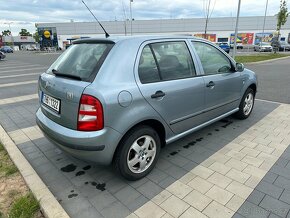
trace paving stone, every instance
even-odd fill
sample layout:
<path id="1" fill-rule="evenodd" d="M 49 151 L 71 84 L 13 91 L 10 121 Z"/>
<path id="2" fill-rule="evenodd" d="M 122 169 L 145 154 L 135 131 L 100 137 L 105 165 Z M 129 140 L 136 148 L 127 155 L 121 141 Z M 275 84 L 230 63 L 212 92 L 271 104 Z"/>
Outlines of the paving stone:
<path id="1" fill-rule="evenodd" d="M 249 187 L 253 189 L 260 183 L 261 179 L 261 178 L 253 176 L 251 176 L 244 184 Z"/>
<path id="2" fill-rule="evenodd" d="M 214 162 L 213 164 L 209 166 L 210 169 L 215 171 L 223 175 L 224 175 L 232 168 L 228 166 L 227 166 L 224 164 L 218 162 Z M 230 161 L 229 159 L 228 163 Z"/>
<path id="3" fill-rule="evenodd" d="M 232 179 L 241 183 L 245 183 L 249 178 L 251 176 L 247 174 L 242 172 L 235 169 L 231 169 L 226 175 L 228 177 Z"/>
<path id="4" fill-rule="evenodd" d="M 215 200 L 217 202 L 223 205 L 225 205 L 233 196 L 233 194 L 228 191 L 225 190 L 215 185 L 206 193 L 206 196 L 210 197 L 210 198 Z"/>
<path id="5" fill-rule="evenodd" d="M 146 183 L 137 188 L 138 191 L 146 197 L 150 199 L 151 199 L 157 195 L 162 191 L 164 190 L 161 187 L 150 181 L 147 181 Z"/>
<path id="6" fill-rule="evenodd" d="M 168 177 L 159 182 L 158 185 L 164 189 L 165 189 L 176 181 L 177 181 L 177 179 L 170 176 L 168 176 Z"/>
<path id="7" fill-rule="evenodd" d="M 232 180 L 228 178 L 223 175 L 220 174 L 216 172 L 210 176 L 207 180 L 208 181 L 222 188 L 226 188 L 232 181 Z"/>
<path id="8" fill-rule="evenodd" d="M 246 155 L 241 161 L 254 166 L 257 167 L 261 166 L 263 162 L 263 160 L 253 157 Z"/>
<path id="9" fill-rule="evenodd" d="M 196 175 L 190 172 L 188 172 L 188 173 L 179 179 L 179 181 L 185 184 L 187 184 L 188 183 L 196 177 Z"/>
<path id="10" fill-rule="evenodd" d="M 278 200 L 273 198 L 270 196 L 266 195 L 265 197 L 260 204 L 260 206 L 273 213 L 277 215 L 282 217 L 286 217 L 290 209 L 290 205 Z"/>
<path id="11" fill-rule="evenodd" d="M 160 205 L 161 208 L 170 214 L 175 217 L 179 217 L 185 211 L 189 208 L 189 204 L 186 203 L 178 198 L 174 196 L 171 196 Z"/>
<path id="12" fill-rule="evenodd" d="M 265 175 L 266 175 L 267 171 L 260 169 L 254 166 L 248 165 L 243 171 L 243 172 L 254 176 L 262 179 Z"/>
<path id="13" fill-rule="evenodd" d="M 127 207 L 126 207 L 118 201 L 114 201 L 114 202 L 107 206 L 102 210 L 99 212 L 105 217 L 123 218 L 125 217 L 131 214 L 131 213 Z"/>
<path id="14" fill-rule="evenodd" d="M 158 205 L 160 205 L 162 203 L 172 195 L 169 191 L 165 190 L 162 191 L 157 195 L 153 198 L 152 197 L 151 201 Z"/>
<path id="15" fill-rule="evenodd" d="M 215 172 L 214 171 L 203 166 L 199 165 L 197 166 L 193 169 L 191 170 L 191 174 L 192 173 L 204 179 L 206 179 L 211 175 Z"/>
<path id="16" fill-rule="evenodd" d="M 99 194 L 94 196 L 90 199 L 89 200 L 94 207 L 99 211 L 103 210 L 106 206 L 107 207 L 117 200 L 113 195 L 106 191 L 104 191 L 100 193 Z"/>
<path id="17" fill-rule="evenodd" d="M 213 184 L 197 176 L 198 177 L 196 177 L 191 181 L 186 185 L 188 185 L 198 191 L 204 194 L 213 186 Z"/>
<path id="18" fill-rule="evenodd" d="M 279 199 L 284 202 L 290 205 L 290 190 L 284 190 L 282 194 Z"/>
<path id="19" fill-rule="evenodd" d="M 156 183 L 158 183 L 167 177 L 168 177 L 168 173 L 167 175 L 166 173 L 162 171 L 157 168 L 154 168 L 147 176 L 147 178 Z"/>
<path id="20" fill-rule="evenodd" d="M 232 210 L 233 211 L 237 211 L 242 205 L 245 201 L 245 199 L 238 197 L 240 196 L 234 195 L 226 205 L 226 207 Z"/>
<path id="21" fill-rule="evenodd" d="M 193 190 L 192 189 L 190 186 L 186 185 L 183 183 L 177 180 L 177 181 L 173 183 L 169 186 L 168 185 L 167 190 L 176 196 L 182 199 L 183 198 L 189 193 Z"/>
<path id="22" fill-rule="evenodd" d="M 270 172 L 267 172 L 267 173 L 263 179 L 265 181 L 269 183 L 275 183 L 273 182 L 277 179 L 278 175 L 274 173 Z"/>
<path id="23" fill-rule="evenodd" d="M 244 199 L 248 199 L 247 198 L 251 193 L 253 190 L 253 189 L 246 186 L 242 184 L 235 181 L 234 181 L 225 189 L 227 190 L 234 194 L 235 194 Z"/>
<path id="24" fill-rule="evenodd" d="M 149 201 L 134 212 L 138 217 L 143 218 L 147 218 L 154 217 L 158 218 L 163 216 L 166 212 L 161 208 L 155 204 L 151 201 Z"/>
<path id="25" fill-rule="evenodd" d="M 257 150 L 246 147 L 244 148 L 243 148 L 240 152 L 249 156 L 256 157 L 257 157 L 260 152 L 261 151 L 257 151 Z"/>
<path id="26" fill-rule="evenodd" d="M 237 212 L 238 213 L 242 215 L 247 218 L 267 218 L 269 215 L 271 213 L 261 207 L 258 206 L 250 202 L 246 201 L 242 205 Z"/>
<path id="27" fill-rule="evenodd" d="M 290 190 L 290 180 L 282 176 L 278 176 L 274 183 L 274 185 L 276 185 L 280 187 L 284 188 L 288 190 Z"/>
<path id="28" fill-rule="evenodd" d="M 74 217 L 92 218 L 103 218 L 103 217 L 94 207 L 90 206 L 87 207 L 89 208 L 85 208 L 81 210 L 79 210 L 75 215 L 74 213 Z"/>
<path id="29" fill-rule="evenodd" d="M 283 189 L 279 187 L 264 181 L 261 181 L 256 187 L 255 189 L 267 194 L 268 195 L 269 195 L 277 199 L 278 199 L 281 194 L 283 191 Z"/>
<path id="30" fill-rule="evenodd" d="M 241 171 L 247 167 L 245 166 L 249 165 L 245 163 L 240 161 L 233 158 L 232 158 L 227 162 L 224 164 L 227 166 L 233 168 L 239 171 Z"/>
<path id="31" fill-rule="evenodd" d="M 179 218 L 194 218 L 192 217 L 197 218 L 207 218 L 207 216 L 206 216 L 194 208 L 192 207 L 188 208 Z"/>
<path id="32" fill-rule="evenodd" d="M 208 206 L 208 204 L 213 200 L 208 197 L 195 190 L 194 190 L 186 196 L 183 200 L 198 210 L 201 211 L 206 207 Z"/>
<path id="33" fill-rule="evenodd" d="M 240 160 L 245 156 L 247 155 L 244 153 L 239 152 L 239 151 L 232 150 L 227 153 L 226 154 L 226 155 L 235 159 Z"/>
<path id="34" fill-rule="evenodd" d="M 180 167 L 173 165 L 172 166 L 165 170 L 165 173 L 169 174 L 172 177 L 176 179 L 179 179 L 187 173 L 187 171 Z"/>
<path id="35" fill-rule="evenodd" d="M 234 212 L 233 211 L 218 203 L 214 201 L 212 201 L 205 209 L 203 212 L 203 214 L 204 214 L 211 218 L 229 218 L 233 216 L 234 214 Z"/>
<path id="36" fill-rule="evenodd" d="M 253 190 L 253 191 L 247 199 L 247 201 L 248 201 L 254 204 L 259 205 L 263 198 L 264 198 L 265 194 L 257 190 Z"/>
<path id="37" fill-rule="evenodd" d="M 116 197 L 122 204 L 127 205 L 128 205 L 134 202 L 141 194 L 131 187 L 129 186 L 127 186 L 125 187 L 116 193 L 115 192 L 114 197 Z"/>
<path id="38" fill-rule="evenodd" d="M 271 168 L 271 172 L 275 173 L 284 177 L 288 179 L 290 179 L 290 169 L 286 168 L 276 165 L 275 165 Z"/>
<path id="39" fill-rule="evenodd" d="M 272 213 L 271 213 L 269 217 L 267 218 L 281 218 L 281 217 L 276 215 Z"/>

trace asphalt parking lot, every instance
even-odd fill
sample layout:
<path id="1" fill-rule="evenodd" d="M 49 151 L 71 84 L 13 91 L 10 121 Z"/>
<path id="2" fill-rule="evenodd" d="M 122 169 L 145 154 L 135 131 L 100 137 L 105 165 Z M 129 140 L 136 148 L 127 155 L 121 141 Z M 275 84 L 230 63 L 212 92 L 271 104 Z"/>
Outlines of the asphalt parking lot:
<path id="1" fill-rule="evenodd" d="M 290 147 L 290 102 L 289 71 L 290 63 L 288 59 L 260 64 L 251 64 L 246 66 L 256 71 L 259 79 L 259 90 L 257 98 L 269 101 L 257 100 L 251 117 L 247 120 L 241 121 L 230 117 L 214 124 L 185 138 L 167 146 L 161 151 L 161 157 L 152 173 L 145 178 L 135 182 L 127 182 L 117 175 L 111 167 L 95 166 L 73 158 L 62 152 L 49 142 L 45 138 L 37 127 L 35 121 L 35 112 L 38 108 L 37 87 L 38 76 L 57 58 L 59 54 L 40 54 L 19 52 L 7 55 L 7 59 L 0 62 L 0 123 L 51 191 L 71 217 L 164 217 L 290 217 Z M 282 103 L 267 102 L 276 101 Z"/>

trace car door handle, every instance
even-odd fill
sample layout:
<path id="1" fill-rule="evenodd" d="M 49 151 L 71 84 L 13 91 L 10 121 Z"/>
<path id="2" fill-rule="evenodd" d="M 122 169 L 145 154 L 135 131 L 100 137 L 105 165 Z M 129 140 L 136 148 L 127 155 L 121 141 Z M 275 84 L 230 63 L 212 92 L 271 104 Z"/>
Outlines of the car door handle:
<path id="1" fill-rule="evenodd" d="M 156 93 L 152 95 L 151 94 L 151 98 L 158 98 L 166 96 L 165 95 L 165 93 L 163 91 L 159 90 L 160 91 L 156 91 Z"/>
<path id="2" fill-rule="evenodd" d="M 216 84 L 212 81 L 211 81 L 205 86 L 208 87 L 214 87 L 215 85 Z"/>

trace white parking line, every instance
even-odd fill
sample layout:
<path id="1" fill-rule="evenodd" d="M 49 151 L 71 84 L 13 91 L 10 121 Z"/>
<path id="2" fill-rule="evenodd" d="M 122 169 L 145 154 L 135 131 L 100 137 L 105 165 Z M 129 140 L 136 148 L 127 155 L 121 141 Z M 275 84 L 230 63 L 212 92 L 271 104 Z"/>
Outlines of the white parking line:
<path id="1" fill-rule="evenodd" d="M 2 67 L 1 65 L 1 70 L 5 70 L 13 68 L 17 68 L 32 67 L 41 67 L 41 65 L 37 64 L 23 64 L 19 65 L 15 65 L 9 66 L 4 66 Z"/>
<path id="2" fill-rule="evenodd" d="M 26 69 L 28 68 L 20 69 L 12 70 L 0 71 L 0 74 L 5 73 L 12 72 L 25 71 L 32 70 L 47 69 L 47 67 L 37 67 L 33 68 L 30 68 Z"/>
<path id="3" fill-rule="evenodd" d="M 33 75 L 37 75 L 38 74 L 39 75 L 43 72 L 36 72 L 38 73 L 34 73 L 20 74 L 12 75 L 4 76 L 0 76 L 0 79 L 7 78 L 21 77 L 26 76 Z"/>
<path id="4" fill-rule="evenodd" d="M 38 94 L 30 94 L 32 95 L 27 95 L 15 97 L 8 98 L 4 99 L 0 99 L 0 105 L 4 105 L 14 103 L 30 100 L 39 98 L 38 97 Z"/>
<path id="5" fill-rule="evenodd" d="M 284 103 L 273 101 L 265 100 L 261 99 L 254 99 L 256 100 L 264 102 L 272 103 L 279 104 L 286 104 Z"/>
<path id="6" fill-rule="evenodd" d="M 0 84 L 0 88 L 7 87 L 15 86 L 20 85 L 32 84 L 37 83 L 37 80 L 32 80 L 30 81 L 18 82 L 14 83 Z"/>

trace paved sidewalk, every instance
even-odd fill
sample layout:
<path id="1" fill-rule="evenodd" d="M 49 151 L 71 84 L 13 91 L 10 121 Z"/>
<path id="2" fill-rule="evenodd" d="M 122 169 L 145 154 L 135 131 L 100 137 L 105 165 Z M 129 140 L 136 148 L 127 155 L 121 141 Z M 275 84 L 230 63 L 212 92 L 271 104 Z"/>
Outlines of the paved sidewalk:
<path id="1" fill-rule="evenodd" d="M 223 217 L 289 217 L 290 203 L 290 136 L 290 105 L 257 101 L 253 113 L 249 119 L 242 121 L 229 117 L 170 145 L 166 146 L 161 152 L 161 157 L 155 169 L 144 179 L 134 182 L 125 181 L 115 173 L 111 167 L 95 166 L 73 158 L 63 153 L 48 141 L 39 130 L 35 123 L 35 112 L 38 106 L 38 101 L 33 95 L 20 102 L 18 96 L 36 94 L 37 90 L 33 90 L 30 84 L 0 87 L 0 123 L 66 211 L 72 217 L 143 217 Z M 9 102 L 2 100 L 10 98 Z"/>

